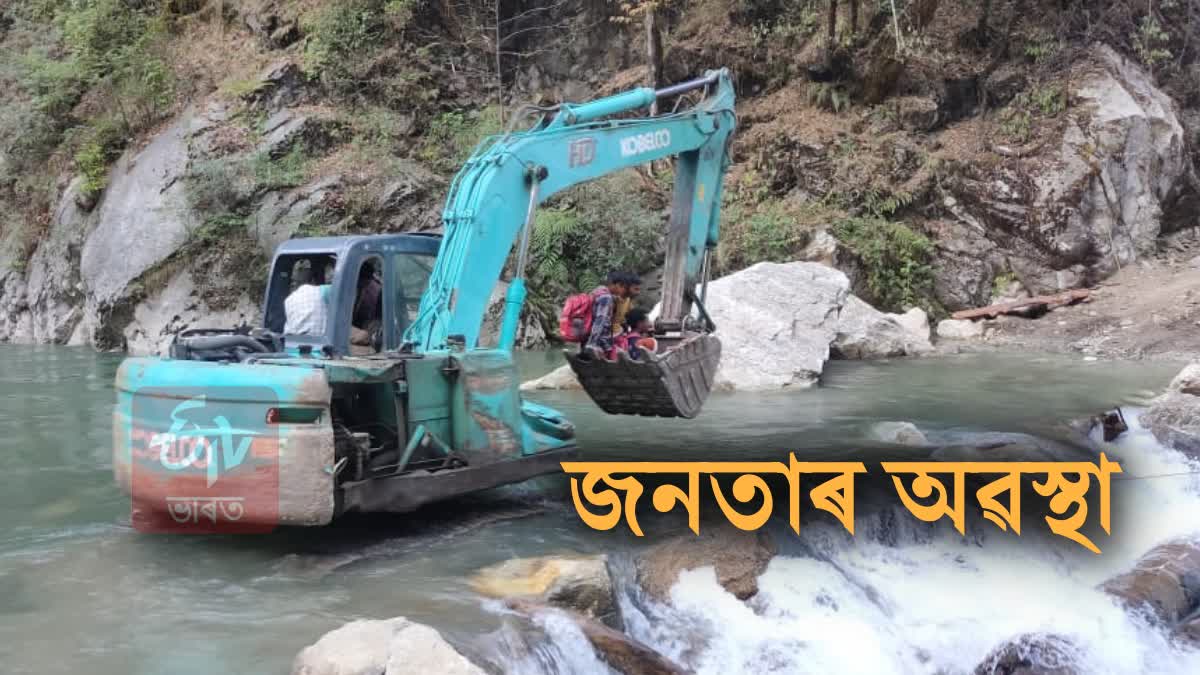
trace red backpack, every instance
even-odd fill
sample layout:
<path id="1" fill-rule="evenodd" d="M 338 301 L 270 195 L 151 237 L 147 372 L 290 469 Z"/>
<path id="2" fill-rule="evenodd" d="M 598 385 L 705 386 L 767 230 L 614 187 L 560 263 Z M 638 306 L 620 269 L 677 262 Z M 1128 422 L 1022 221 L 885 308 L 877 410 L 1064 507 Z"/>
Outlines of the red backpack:
<path id="1" fill-rule="evenodd" d="M 592 316 L 594 297 L 593 293 L 578 293 L 567 298 L 564 304 L 560 315 L 559 326 L 560 337 L 567 342 L 583 343 L 587 340 L 591 330 Z M 582 326 L 577 334 L 575 324 L 576 319 L 582 321 Z"/>

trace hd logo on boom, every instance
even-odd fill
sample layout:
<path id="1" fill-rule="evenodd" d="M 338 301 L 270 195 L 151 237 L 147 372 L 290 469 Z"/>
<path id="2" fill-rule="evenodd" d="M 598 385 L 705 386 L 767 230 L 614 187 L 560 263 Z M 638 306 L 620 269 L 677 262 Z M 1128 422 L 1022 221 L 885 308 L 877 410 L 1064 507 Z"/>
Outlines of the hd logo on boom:
<path id="1" fill-rule="evenodd" d="M 671 142 L 670 130 L 661 130 L 654 132 L 648 132 L 624 138 L 620 142 L 622 156 L 627 157 L 665 148 L 669 146 Z"/>

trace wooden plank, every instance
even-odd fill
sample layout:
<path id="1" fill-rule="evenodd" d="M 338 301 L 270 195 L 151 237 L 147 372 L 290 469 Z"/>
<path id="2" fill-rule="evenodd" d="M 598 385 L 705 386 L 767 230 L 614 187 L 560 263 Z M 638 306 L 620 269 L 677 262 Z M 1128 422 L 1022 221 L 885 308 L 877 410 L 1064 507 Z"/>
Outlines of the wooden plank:
<path id="1" fill-rule="evenodd" d="M 1055 308 L 1076 303 L 1088 299 L 1091 293 L 1089 289 L 1076 289 L 1057 294 L 1033 297 L 979 308 L 959 311 L 952 314 L 951 318 L 960 320 L 965 319 L 994 318 L 999 315 L 1013 313 L 1041 307 L 1051 310 Z"/>

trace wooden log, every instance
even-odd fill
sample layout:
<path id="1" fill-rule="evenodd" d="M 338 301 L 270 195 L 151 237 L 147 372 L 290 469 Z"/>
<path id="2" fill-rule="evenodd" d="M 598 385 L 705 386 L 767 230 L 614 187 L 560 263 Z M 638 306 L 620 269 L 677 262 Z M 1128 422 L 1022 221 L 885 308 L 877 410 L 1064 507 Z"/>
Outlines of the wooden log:
<path id="1" fill-rule="evenodd" d="M 952 314 L 951 318 L 958 320 L 966 319 L 993 318 L 1002 314 L 1009 314 L 1041 307 L 1047 310 L 1051 310 L 1059 307 L 1073 304 L 1088 299 L 1091 293 L 1089 289 L 1075 289 L 1058 294 L 1039 296 L 967 310 L 962 310 Z"/>

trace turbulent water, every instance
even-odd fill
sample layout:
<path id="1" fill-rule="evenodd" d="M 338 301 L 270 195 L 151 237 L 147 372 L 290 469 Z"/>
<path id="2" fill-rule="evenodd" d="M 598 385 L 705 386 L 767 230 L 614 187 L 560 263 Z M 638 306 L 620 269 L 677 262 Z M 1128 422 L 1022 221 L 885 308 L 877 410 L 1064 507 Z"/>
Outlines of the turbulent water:
<path id="1" fill-rule="evenodd" d="M 759 595 L 744 604 L 720 589 L 710 568 L 684 573 L 667 607 L 646 599 L 632 582 L 631 555 L 647 543 L 622 532 L 599 535 L 581 525 L 558 477 L 396 518 L 354 519 L 323 530 L 284 531 L 262 538 L 143 537 L 128 528 L 127 502 L 112 485 L 109 464 L 111 385 L 118 359 L 71 349 L 0 347 L 0 531 L 0 664 L 12 673 L 285 673 L 296 651 L 348 619 L 403 616 L 435 626 L 471 656 L 516 673 L 606 673 L 605 667 L 570 622 L 545 615 L 537 636 L 469 589 L 465 578 L 483 566 L 515 556 L 604 551 L 612 554 L 626 628 L 634 636 L 700 673 L 968 673 L 995 646 L 1022 633 L 1051 633 L 1071 640 L 1075 666 L 1087 673 L 1200 673 L 1200 654 L 1180 646 L 1094 589 L 1158 542 L 1200 529 L 1200 485 L 1186 460 L 1159 447 L 1137 426 L 1109 451 L 1120 457 L 1125 473 L 1113 485 L 1113 536 L 1099 538 L 1099 556 L 1046 532 L 1037 518 L 1027 517 L 1023 537 L 974 524 L 963 538 L 949 526 L 921 524 L 899 506 L 865 496 L 853 538 L 833 523 L 806 521 L 797 537 L 783 524 L 771 523 L 781 550 L 761 578 Z M 782 458 L 789 450 L 815 460 L 891 453 L 869 440 L 871 425 L 884 420 L 911 420 L 938 443 L 970 442 L 984 432 L 1033 435 L 1051 441 L 1069 438 L 1063 422 L 1119 404 L 1136 405 L 1162 388 L 1179 365 L 1090 363 L 1071 359 L 988 355 L 905 362 L 832 364 L 821 389 L 768 395 L 715 396 L 695 421 L 608 419 L 577 392 L 540 396 L 576 421 L 588 459 Z M 552 356 L 527 355 L 523 364 L 531 375 L 552 366 Z"/>

